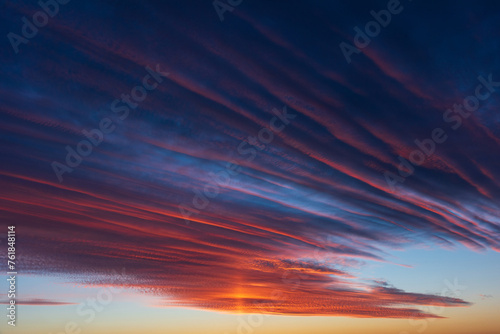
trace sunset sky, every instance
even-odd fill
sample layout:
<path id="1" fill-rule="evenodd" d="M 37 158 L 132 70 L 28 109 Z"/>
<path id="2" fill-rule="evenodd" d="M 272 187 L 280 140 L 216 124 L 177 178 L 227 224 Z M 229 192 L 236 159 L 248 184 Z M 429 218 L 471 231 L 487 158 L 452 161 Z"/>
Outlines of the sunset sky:
<path id="1" fill-rule="evenodd" d="M 489 1 L 260 1 L 242 0 L 170 1 L 41 1 L 2 1 L 1 5 L 0 120 L 0 256 L 2 275 L 0 306 L 7 313 L 7 226 L 16 225 L 17 326 L 9 326 L 5 315 L 0 323 L 0 334 L 129 334 L 144 333 L 269 334 L 273 333 L 412 334 L 500 334 L 500 3 Z M 45 24 L 33 25 L 42 17 L 47 18 Z"/>

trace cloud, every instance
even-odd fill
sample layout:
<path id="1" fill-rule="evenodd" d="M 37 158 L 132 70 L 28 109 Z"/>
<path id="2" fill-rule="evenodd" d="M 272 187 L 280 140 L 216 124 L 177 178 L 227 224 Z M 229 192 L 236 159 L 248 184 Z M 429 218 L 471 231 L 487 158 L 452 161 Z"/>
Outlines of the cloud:
<path id="1" fill-rule="evenodd" d="M 303 3 L 291 1 L 285 11 L 277 4 L 248 4 L 234 12 L 231 27 L 180 2 L 109 4 L 73 3 L 74 10 L 58 16 L 15 58 L 7 57 L 1 65 L 0 152 L 3 158 L 0 168 L 0 223 L 17 225 L 21 272 L 50 274 L 83 281 L 124 286 L 162 297 L 161 306 L 183 306 L 230 312 L 259 312 L 279 314 L 410 318 L 437 317 L 417 309 L 421 305 L 469 306 L 465 300 L 404 291 L 354 274 L 370 260 L 392 265 L 391 251 L 412 246 L 435 245 L 449 249 L 463 245 L 474 251 L 500 248 L 500 161 L 491 153 L 500 151 L 498 97 L 494 94 L 454 132 L 442 120 L 443 111 L 462 101 L 477 86 L 477 76 L 492 73 L 495 80 L 500 80 L 500 65 L 495 48 L 486 46 L 483 40 L 496 40 L 499 11 L 460 3 L 453 6 L 470 16 L 443 24 L 442 16 L 449 17 L 450 6 L 434 4 L 424 28 L 419 20 L 429 13 L 424 4 L 403 12 L 407 19 L 394 22 L 347 67 L 337 46 L 371 8 L 346 5 L 341 12 L 333 3 L 304 8 Z M 382 173 L 397 170 L 400 155 L 407 158 L 419 140 L 441 125 L 450 136 L 394 193 L 387 184 Z M 82 131 L 96 128 L 103 117 L 111 117 L 117 128 L 59 184 L 50 163 L 66 161 L 66 144 L 73 147 L 84 138 Z M 110 110 L 110 103 L 141 83 L 145 66 L 159 63 L 171 75 L 121 122 Z M 296 117 L 269 142 L 252 143 L 284 105 Z M 227 163 L 237 163 L 240 171 L 226 183 L 216 179 L 227 172 Z M 127 268 L 127 274 L 118 284 L 105 274 L 111 269 Z M 19 23 L 16 17 L 2 13 L 1 27 Z M 192 209 L 188 225 L 178 205 Z M 461 39 L 432 37 L 428 29 L 441 36 L 455 36 L 457 31 Z M 12 5 L 18 16 L 26 9 Z M 130 29 L 129 15 L 134 18 L 134 30 Z M 247 151 L 237 149 L 245 140 Z M 476 22 L 465 30 L 463 24 Z M 477 23 L 472 15 L 484 18 Z"/>
<path id="2" fill-rule="evenodd" d="M 482 300 L 493 298 L 494 297 L 490 294 L 482 294 L 478 295 L 480 296 Z"/>
<path id="3" fill-rule="evenodd" d="M 16 305 L 20 305 L 39 306 L 59 306 L 74 305 L 77 303 L 55 301 L 44 299 L 23 299 L 19 300 L 16 300 Z M 0 301 L 0 304 L 7 304 L 7 306 L 10 302 L 11 301 Z"/>

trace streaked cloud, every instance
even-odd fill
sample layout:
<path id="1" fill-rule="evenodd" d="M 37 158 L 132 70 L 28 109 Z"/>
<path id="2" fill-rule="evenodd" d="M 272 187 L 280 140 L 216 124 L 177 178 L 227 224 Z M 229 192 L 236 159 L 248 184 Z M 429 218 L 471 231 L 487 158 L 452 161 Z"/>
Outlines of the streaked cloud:
<path id="1" fill-rule="evenodd" d="M 465 300 L 393 288 L 354 273 L 371 261 L 409 266 L 392 257 L 390 252 L 412 246 L 467 247 L 473 251 L 500 250 L 500 181 L 498 95 L 493 95 L 394 193 L 387 185 L 382 172 L 398 169 L 398 155 L 405 156 L 415 149 L 414 142 L 442 124 L 442 111 L 464 98 L 477 83 L 476 76 L 491 73 L 500 82 L 500 64 L 494 46 L 485 46 L 484 41 L 495 44 L 499 13 L 485 5 L 433 4 L 431 17 L 424 3 L 407 10 L 347 67 L 337 44 L 348 34 L 360 14 L 358 6 L 318 2 L 317 7 L 291 1 L 284 12 L 278 4 L 246 2 L 224 22 L 180 2 L 165 4 L 143 2 L 71 3 L 18 55 L 7 55 L 0 65 L 2 77 L 0 84 L 0 134 L 2 162 L 0 166 L 0 224 L 17 226 L 19 254 L 23 256 L 20 272 L 56 275 L 90 283 L 121 285 L 163 298 L 159 306 L 182 306 L 229 312 L 258 312 L 280 314 L 407 318 L 439 317 L 418 309 L 425 305 L 457 307 L 471 305 Z M 65 145 L 75 146 L 83 138 L 82 130 L 96 128 L 103 117 L 115 119 L 118 128 L 59 184 L 50 162 L 65 160 Z M 157 64 L 171 74 L 123 122 L 109 111 L 109 103 L 141 82 L 145 66 Z M 268 125 L 275 109 L 284 106 L 298 116 L 267 145 L 255 149 L 255 154 L 238 152 L 239 145 Z M 218 195 L 186 222 L 178 205 L 194 206 L 192 199 L 208 185 L 219 187 Z M 236 162 L 242 170 L 225 186 L 218 185 L 212 176 L 226 169 L 227 162 Z M 0 14 L 2 27 L 10 26 L 33 8 L 9 3 L 16 15 Z M 456 29 L 461 38 L 444 40 L 434 36 L 433 31 Z M 105 273 L 126 268 L 125 280 L 118 283 Z M 459 16 L 445 24 L 439 13 L 448 17 L 451 10 Z M 469 21 L 470 29 L 459 28 Z M 418 21 L 426 17 L 425 27 Z M 40 299 L 37 303 L 56 303 Z"/>

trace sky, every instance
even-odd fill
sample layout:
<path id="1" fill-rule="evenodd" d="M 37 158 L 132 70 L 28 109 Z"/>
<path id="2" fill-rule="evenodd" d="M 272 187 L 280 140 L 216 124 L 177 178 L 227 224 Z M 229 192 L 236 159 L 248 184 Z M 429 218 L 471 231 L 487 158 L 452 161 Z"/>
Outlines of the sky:
<path id="1" fill-rule="evenodd" d="M 500 59 L 500 5 L 491 1 L 243 1 L 1 1 L 0 28 L 3 38 L 0 50 L 0 256 L 2 277 L 7 277 L 7 226 L 16 226 L 16 327 L 9 325 L 5 316 L 0 325 L 0 333 L 208 333 L 296 333 L 499 334 L 500 285 Z M 7 316 L 9 283 L 2 278 L 0 304 Z"/>

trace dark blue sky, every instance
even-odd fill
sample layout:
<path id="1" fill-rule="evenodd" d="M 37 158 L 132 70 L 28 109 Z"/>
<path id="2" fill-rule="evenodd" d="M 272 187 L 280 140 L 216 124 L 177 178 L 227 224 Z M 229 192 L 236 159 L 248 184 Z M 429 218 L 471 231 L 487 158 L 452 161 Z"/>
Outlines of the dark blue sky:
<path id="1" fill-rule="evenodd" d="M 389 23 L 347 62 L 339 46 L 342 42 L 354 45 L 355 27 L 364 30 L 374 11 L 386 10 L 388 1 L 243 1 L 220 19 L 211 1 L 69 1 L 33 36 L 13 48 L 8 33 L 22 35 L 23 20 L 42 10 L 36 1 L 3 1 L 0 10 L 0 31 L 3 37 L 0 67 L 0 184 L 3 190 L 0 200 L 1 224 L 18 224 L 24 238 L 19 241 L 26 260 L 22 265 L 25 272 L 65 275 L 132 266 L 130 284 L 163 295 L 168 290 L 182 306 L 232 311 L 239 307 L 249 310 L 265 291 L 255 288 L 242 304 L 227 293 L 236 285 L 253 286 L 267 282 L 266 290 L 278 287 L 281 272 L 303 267 L 308 285 L 290 300 L 266 300 L 280 314 L 348 314 L 378 317 L 433 316 L 406 305 L 468 305 L 462 300 L 408 292 L 374 282 L 350 285 L 350 269 L 361 267 L 365 261 L 389 261 L 387 250 L 426 244 L 451 249 L 461 244 L 475 251 L 500 249 L 500 119 L 498 111 L 500 100 L 500 5 L 493 1 L 402 1 Z M 318 259 L 326 254 L 333 257 L 327 264 Z"/>

